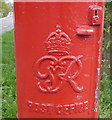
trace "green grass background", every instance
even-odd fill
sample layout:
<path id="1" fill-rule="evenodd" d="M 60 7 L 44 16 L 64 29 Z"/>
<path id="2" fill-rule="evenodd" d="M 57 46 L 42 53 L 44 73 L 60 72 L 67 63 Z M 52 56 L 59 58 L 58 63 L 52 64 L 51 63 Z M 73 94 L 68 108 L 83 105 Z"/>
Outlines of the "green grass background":
<path id="1" fill-rule="evenodd" d="M 17 109 L 16 102 L 16 87 L 15 89 L 16 84 L 15 69 L 15 65 L 14 48 L 14 42 L 13 29 L 12 31 L 6 32 L 6 33 L 2 35 L 2 118 L 15 118 L 16 116 Z M 100 118 L 110 118 L 110 80 L 106 79 L 108 80 L 101 80 L 100 96 L 99 113 Z M 107 75 L 106 73 L 105 76 Z"/>
<path id="2" fill-rule="evenodd" d="M 16 80 L 15 73 L 15 65 L 14 50 L 14 42 L 13 29 L 12 31 L 6 32 L 6 33 L 2 35 L 2 118 L 15 118 L 16 114 L 16 94 L 15 92 L 16 90 L 15 85 L 16 87 L 15 80 L 16 82 L 15 78 Z"/>

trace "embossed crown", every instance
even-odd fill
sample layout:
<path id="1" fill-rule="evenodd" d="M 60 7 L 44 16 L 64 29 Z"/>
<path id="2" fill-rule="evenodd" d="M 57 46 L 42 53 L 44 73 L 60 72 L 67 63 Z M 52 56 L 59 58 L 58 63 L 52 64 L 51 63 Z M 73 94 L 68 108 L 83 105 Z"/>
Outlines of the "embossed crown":
<path id="1" fill-rule="evenodd" d="M 48 54 L 57 55 L 68 55 L 70 51 L 71 44 L 71 40 L 68 35 L 64 32 L 62 32 L 61 28 L 58 24 L 56 27 L 56 32 L 52 32 L 48 37 L 46 42 L 46 46 L 47 48 Z"/>

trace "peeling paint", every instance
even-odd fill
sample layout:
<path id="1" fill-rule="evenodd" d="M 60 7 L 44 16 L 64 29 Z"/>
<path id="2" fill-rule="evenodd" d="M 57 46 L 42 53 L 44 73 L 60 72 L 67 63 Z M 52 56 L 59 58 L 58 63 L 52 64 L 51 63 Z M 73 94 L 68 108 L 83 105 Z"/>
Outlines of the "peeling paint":
<path id="1" fill-rule="evenodd" d="M 99 97 L 98 93 L 99 89 L 98 84 L 97 84 L 95 92 L 95 97 L 94 108 L 94 112 L 98 112 L 98 100 L 99 99 L 98 95 Z"/>
<path id="2" fill-rule="evenodd" d="M 98 74 L 99 77 L 100 75 L 100 68 L 97 68 Z"/>
<path id="3" fill-rule="evenodd" d="M 100 36 L 100 40 L 98 42 L 98 60 L 97 69 L 96 82 L 95 95 L 94 109 L 94 112 L 98 112 L 98 107 L 99 93 L 99 89 L 100 79 L 100 75 L 101 67 L 100 69 L 101 65 L 101 58 L 102 44 L 102 39 Z"/>

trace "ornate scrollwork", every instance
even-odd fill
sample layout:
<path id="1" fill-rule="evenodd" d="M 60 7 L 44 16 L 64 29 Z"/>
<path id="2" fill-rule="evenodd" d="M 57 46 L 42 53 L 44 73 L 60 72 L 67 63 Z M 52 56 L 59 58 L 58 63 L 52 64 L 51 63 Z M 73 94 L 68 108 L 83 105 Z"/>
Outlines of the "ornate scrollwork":
<path id="1" fill-rule="evenodd" d="M 38 82 L 38 86 L 41 91 L 44 92 L 49 93 L 53 93 L 57 92 L 63 88 L 64 87 L 64 83 L 67 81 L 76 92 L 79 92 L 83 90 L 83 87 L 79 87 L 75 81 L 75 80 L 78 76 L 82 67 L 82 62 L 81 64 L 80 58 L 83 56 L 74 57 L 76 56 L 64 56 L 59 59 L 58 59 L 55 57 L 50 55 L 46 55 L 48 56 L 45 56 L 36 61 L 34 65 L 34 71 L 36 78 L 40 79 L 40 82 Z M 49 63 L 47 67 L 46 65 L 46 72 L 44 73 L 40 72 L 40 70 L 41 65 L 45 62 Z M 75 73 L 71 73 L 71 69 L 74 69 L 75 63 L 78 67 L 78 68 L 76 72 Z M 69 64 L 65 72 L 63 72 L 65 66 L 67 66 L 66 60 L 67 61 L 69 61 Z M 57 82 L 56 82 L 57 78 L 59 79 L 57 84 Z"/>

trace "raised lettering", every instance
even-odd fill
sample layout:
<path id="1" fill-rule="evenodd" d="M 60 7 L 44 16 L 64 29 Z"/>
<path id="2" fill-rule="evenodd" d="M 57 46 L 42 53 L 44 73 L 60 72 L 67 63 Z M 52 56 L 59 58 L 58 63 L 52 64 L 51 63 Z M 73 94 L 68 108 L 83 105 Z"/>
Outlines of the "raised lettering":
<path id="1" fill-rule="evenodd" d="M 74 104 L 70 104 L 70 114 L 76 113 L 75 112 L 75 105 Z"/>
<path id="2" fill-rule="evenodd" d="M 69 105 L 65 105 L 63 106 L 64 114 L 70 114 L 70 106 Z"/>
<path id="3" fill-rule="evenodd" d="M 58 105 L 57 104 L 56 109 L 57 114 L 62 114 L 63 112 L 63 106 L 62 105 Z"/>
<path id="4" fill-rule="evenodd" d="M 39 103 L 34 103 L 35 105 L 35 111 L 38 112 L 39 112 Z"/>
<path id="5" fill-rule="evenodd" d="M 46 104 L 41 104 L 40 108 L 40 112 L 45 113 L 47 112 L 47 109 Z"/>
<path id="6" fill-rule="evenodd" d="M 28 101 L 28 107 L 31 108 L 32 108 L 33 102 L 32 101 Z"/>

